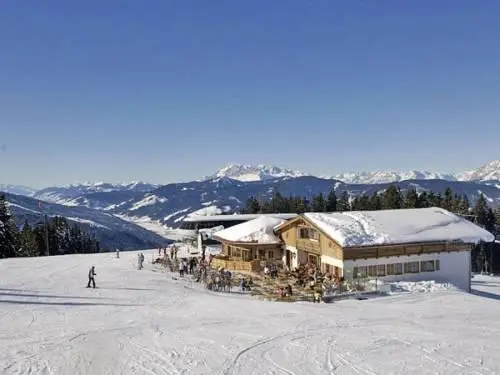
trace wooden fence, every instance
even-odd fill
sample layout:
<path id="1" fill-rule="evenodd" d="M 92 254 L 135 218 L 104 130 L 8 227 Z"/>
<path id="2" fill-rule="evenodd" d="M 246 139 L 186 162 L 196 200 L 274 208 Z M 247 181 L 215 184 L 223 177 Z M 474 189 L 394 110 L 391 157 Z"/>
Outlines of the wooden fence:
<path id="1" fill-rule="evenodd" d="M 227 270 L 236 271 L 245 271 L 256 272 L 260 271 L 260 261 L 258 260 L 247 261 L 237 260 L 232 260 L 217 258 L 217 257 L 212 259 L 211 266 L 215 268 L 221 267 Z"/>

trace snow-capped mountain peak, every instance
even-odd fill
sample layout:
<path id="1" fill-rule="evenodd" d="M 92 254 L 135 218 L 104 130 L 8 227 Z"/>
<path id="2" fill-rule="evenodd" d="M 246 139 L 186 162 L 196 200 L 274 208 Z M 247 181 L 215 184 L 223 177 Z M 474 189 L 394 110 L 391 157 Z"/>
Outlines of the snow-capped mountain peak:
<path id="1" fill-rule="evenodd" d="M 268 165 L 260 164 L 256 166 L 240 164 L 229 164 L 216 172 L 216 173 L 208 177 L 206 177 L 202 180 L 220 178 L 224 177 L 245 182 L 266 180 L 274 178 L 285 177 L 299 177 L 309 175 L 302 172 L 284 168 Z"/>
<path id="2" fill-rule="evenodd" d="M 500 181 L 500 160 L 492 160 L 479 168 L 474 170 L 468 171 L 463 172 L 456 174 L 456 179 L 460 181 Z"/>
<path id="3" fill-rule="evenodd" d="M 22 185 L 0 184 L 0 192 L 9 193 L 19 195 L 29 196 L 33 196 L 37 190 L 33 188 L 26 186 Z"/>
<path id="4" fill-rule="evenodd" d="M 426 171 L 411 170 L 406 172 L 396 171 L 385 171 L 359 172 L 343 173 L 328 177 L 351 184 L 371 184 L 388 183 L 414 179 L 423 180 L 443 179 L 444 180 L 454 181 L 455 180 L 454 176 Z"/>

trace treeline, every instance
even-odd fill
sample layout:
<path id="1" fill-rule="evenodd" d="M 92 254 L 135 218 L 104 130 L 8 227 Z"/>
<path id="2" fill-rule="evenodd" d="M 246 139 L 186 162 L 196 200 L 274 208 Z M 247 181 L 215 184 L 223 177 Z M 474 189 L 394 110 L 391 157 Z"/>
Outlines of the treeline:
<path id="1" fill-rule="evenodd" d="M 75 224 L 71 225 L 65 218 L 57 217 L 47 219 L 47 226 L 44 222 L 35 226 L 30 226 L 26 220 L 21 229 L 16 226 L 6 201 L 5 196 L 0 195 L 0 258 L 15 257 L 25 257 L 42 256 L 47 254 L 47 248 L 46 244 L 48 241 L 48 255 L 56 255 L 82 253 L 96 253 L 100 251 L 100 244 L 94 237 L 83 231 Z"/>
<path id="2" fill-rule="evenodd" d="M 258 213 L 293 213 L 316 212 L 340 212 L 347 211 L 415 208 L 440 207 L 460 215 L 473 215 L 477 217 L 477 223 L 491 232 L 495 231 L 496 221 L 500 222 L 500 211 L 494 212 L 488 205 L 485 197 L 481 194 L 476 202 L 472 204 L 466 195 L 456 194 L 448 187 L 443 194 L 431 192 L 425 192 L 418 193 L 414 188 L 403 191 L 394 185 L 390 185 L 383 193 L 375 193 L 370 196 L 364 194 L 350 200 L 349 193 L 343 192 L 339 197 L 333 189 L 326 195 L 322 194 L 314 195 L 310 198 L 293 196 L 285 197 L 276 192 L 270 200 L 259 201 L 256 197 L 251 197 L 247 200 L 245 208 L 240 212 L 249 214 Z"/>

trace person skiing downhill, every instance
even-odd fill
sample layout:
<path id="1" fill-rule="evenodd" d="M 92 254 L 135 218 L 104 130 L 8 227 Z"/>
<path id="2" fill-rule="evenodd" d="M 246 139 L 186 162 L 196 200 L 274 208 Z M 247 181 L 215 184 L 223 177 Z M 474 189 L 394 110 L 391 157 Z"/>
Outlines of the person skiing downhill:
<path id="1" fill-rule="evenodd" d="M 90 288 L 92 281 L 93 288 L 95 288 L 96 287 L 95 282 L 94 276 L 96 275 L 95 270 L 95 266 L 92 266 L 89 271 L 88 276 L 88 283 L 87 288 Z"/>

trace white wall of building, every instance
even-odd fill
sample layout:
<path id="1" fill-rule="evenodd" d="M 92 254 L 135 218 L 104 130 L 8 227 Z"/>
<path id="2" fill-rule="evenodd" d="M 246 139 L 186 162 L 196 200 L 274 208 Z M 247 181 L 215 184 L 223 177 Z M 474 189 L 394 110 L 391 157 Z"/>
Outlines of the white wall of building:
<path id="1" fill-rule="evenodd" d="M 344 263 L 343 261 L 329 256 L 323 255 L 321 257 L 321 263 L 330 264 L 328 265 L 334 266 L 338 268 L 343 269 L 344 267 Z"/>
<path id="2" fill-rule="evenodd" d="M 440 260 L 440 267 L 439 271 L 428 272 L 412 273 L 379 277 L 380 280 L 389 282 L 394 281 L 417 281 L 434 280 L 440 282 L 448 282 L 463 290 L 470 292 L 471 280 L 471 253 L 469 249 L 464 251 L 446 252 L 428 254 L 370 259 L 348 260 L 344 261 L 344 275 L 352 274 L 354 266 L 355 267 L 384 264 L 402 263 L 419 261 L 436 260 Z"/>
<path id="3" fill-rule="evenodd" d="M 290 260 L 291 268 L 293 271 L 297 266 L 298 268 L 298 251 L 296 247 L 290 246 L 286 245 L 288 246 L 285 246 L 285 250 L 283 253 L 283 264 L 286 264 L 286 252 L 287 250 L 291 252 Z"/>

